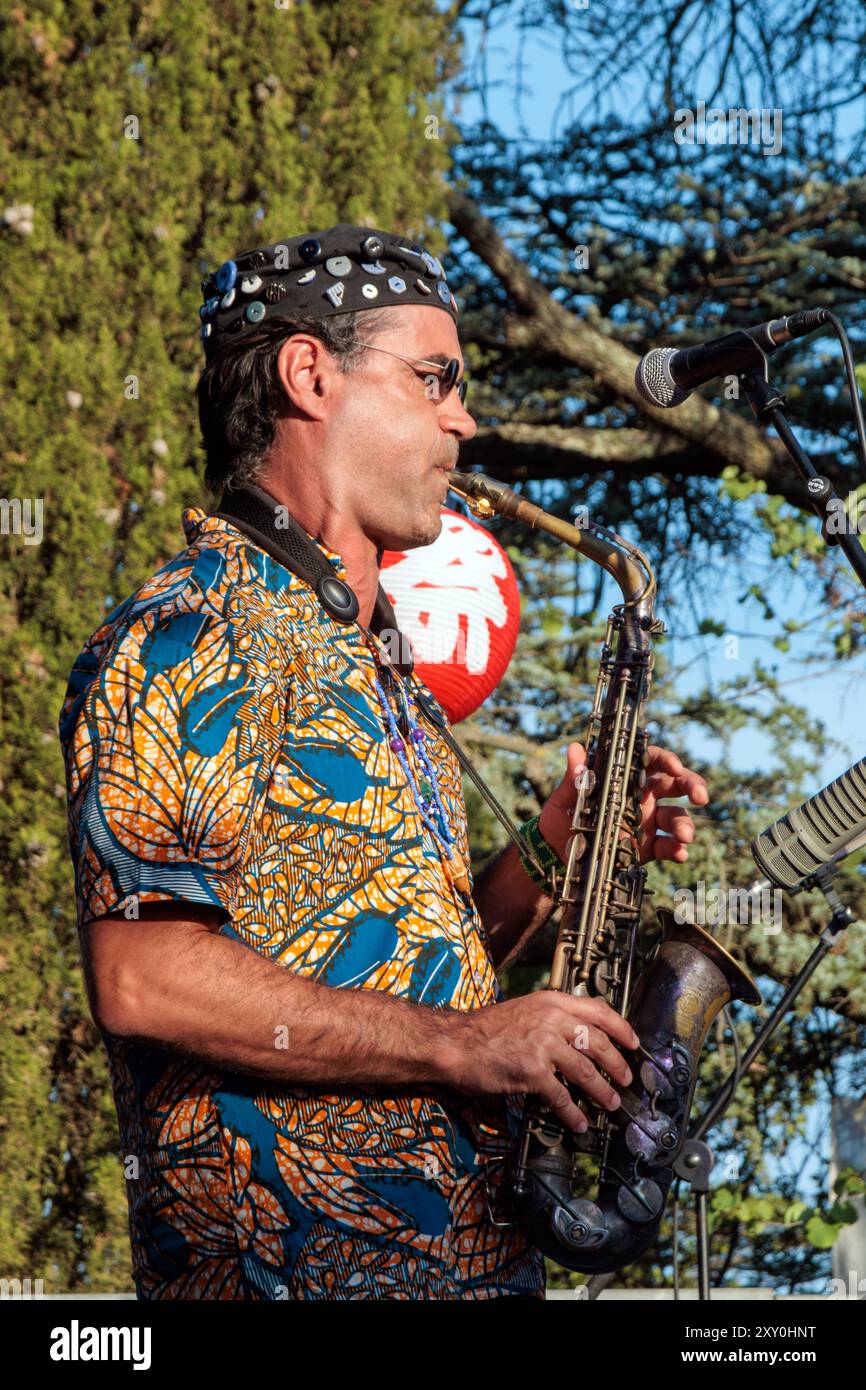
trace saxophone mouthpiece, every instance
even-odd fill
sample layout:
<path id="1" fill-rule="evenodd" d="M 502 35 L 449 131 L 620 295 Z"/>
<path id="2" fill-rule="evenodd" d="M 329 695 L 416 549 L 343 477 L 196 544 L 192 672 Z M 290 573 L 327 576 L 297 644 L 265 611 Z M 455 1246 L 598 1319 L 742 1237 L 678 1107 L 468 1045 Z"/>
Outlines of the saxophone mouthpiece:
<path id="1" fill-rule="evenodd" d="M 496 514 L 515 515 L 521 500 L 507 485 L 480 473 L 465 474 L 453 469 L 448 474 L 451 489 L 464 498 L 473 514 L 482 518 L 488 518 Z"/>
<path id="2" fill-rule="evenodd" d="M 480 518 L 488 518 L 494 515 L 496 510 L 491 499 L 484 495 L 484 489 L 478 485 L 483 481 L 482 475 L 474 474 L 465 474 L 455 470 L 450 470 L 448 476 L 451 490 L 455 492 L 466 502 L 471 513 Z"/>

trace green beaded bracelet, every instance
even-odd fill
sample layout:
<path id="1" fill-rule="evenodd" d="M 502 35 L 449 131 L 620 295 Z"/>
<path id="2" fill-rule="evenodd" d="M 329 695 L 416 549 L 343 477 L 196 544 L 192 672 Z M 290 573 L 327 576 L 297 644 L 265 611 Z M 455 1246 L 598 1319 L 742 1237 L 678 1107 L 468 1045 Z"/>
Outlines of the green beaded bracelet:
<path id="1" fill-rule="evenodd" d="M 520 826 L 520 834 L 532 851 L 541 871 L 526 854 L 521 853 L 521 862 L 525 870 L 535 883 L 546 891 L 548 895 L 553 896 L 556 890 L 556 873 L 562 867 L 560 858 L 543 836 L 539 827 L 540 815 L 537 815 Z"/>

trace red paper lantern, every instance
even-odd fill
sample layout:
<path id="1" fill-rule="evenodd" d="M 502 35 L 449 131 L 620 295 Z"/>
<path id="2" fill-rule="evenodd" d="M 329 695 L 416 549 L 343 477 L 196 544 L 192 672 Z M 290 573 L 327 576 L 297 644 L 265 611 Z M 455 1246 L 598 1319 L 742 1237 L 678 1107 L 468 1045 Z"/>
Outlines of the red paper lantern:
<path id="1" fill-rule="evenodd" d="M 478 708 L 499 683 L 513 654 L 520 622 L 520 598 L 516 578 L 506 552 L 490 532 L 474 520 L 443 507 L 443 528 L 434 544 L 403 552 L 383 552 L 380 579 L 394 609 L 400 631 L 411 640 L 417 673 L 446 710 L 452 723 L 457 723 Z"/>

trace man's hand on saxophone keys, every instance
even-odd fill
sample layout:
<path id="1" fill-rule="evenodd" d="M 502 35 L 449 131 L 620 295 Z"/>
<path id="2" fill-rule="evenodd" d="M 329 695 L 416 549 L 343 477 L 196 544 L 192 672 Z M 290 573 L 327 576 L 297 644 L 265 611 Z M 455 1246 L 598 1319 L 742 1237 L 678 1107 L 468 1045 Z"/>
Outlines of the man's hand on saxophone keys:
<path id="1" fill-rule="evenodd" d="M 682 863 L 688 859 L 688 845 L 694 840 L 695 826 L 687 810 L 681 806 L 659 805 L 660 799 L 686 796 L 695 807 L 709 803 L 708 786 L 701 775 L 686 768 L 675 753 L 650 744 L 647 750 L 646 781 L 641 794 L 641 815 L 640 858 L 642 863 L 654 859 Z M 564 862 L 575 805 L 575 775 L 586 762 L 586 751 L 582 744 L 575 742 L 568 745 L 566 774 L 545 803 L 539 819 L 539 831 Z"/>
<path id="2" fill-rule="evenodd" d="M 449 1080 L 458 1089 L 477 1094 L 514 1094 L 530 1092 L 539 1096 L 564 1126 L 580 1132 L 587 1128 L 587 1116 L 574 1102 L 562 1077 L 597 1105 L 614 1112 L 622 1102 L 616 1087 L 628 1087 L 633 1073 L 616 1044 L 633 1051 L 640 1043 L 632 1026 L 600 998 L 571 996 L 557 991 L 543 990 L 483 1008 L 447 1016 L 453 1049 Z"/>

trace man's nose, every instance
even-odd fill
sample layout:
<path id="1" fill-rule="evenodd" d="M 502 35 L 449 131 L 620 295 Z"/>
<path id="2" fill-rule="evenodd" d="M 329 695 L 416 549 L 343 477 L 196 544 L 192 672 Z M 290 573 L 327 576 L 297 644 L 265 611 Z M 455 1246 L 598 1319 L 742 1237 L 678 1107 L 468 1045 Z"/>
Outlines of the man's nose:
<path id="1" fill-rule="evenodd" d="M 471 440 L 477 432 L 477 424 L 460 400 L 457 390 L 451 390 L 440 406 L 440 427 L 443 431 L 453 433 L 463 440 Z"/>

